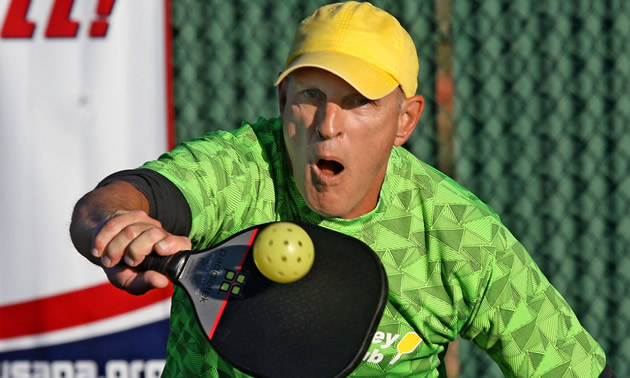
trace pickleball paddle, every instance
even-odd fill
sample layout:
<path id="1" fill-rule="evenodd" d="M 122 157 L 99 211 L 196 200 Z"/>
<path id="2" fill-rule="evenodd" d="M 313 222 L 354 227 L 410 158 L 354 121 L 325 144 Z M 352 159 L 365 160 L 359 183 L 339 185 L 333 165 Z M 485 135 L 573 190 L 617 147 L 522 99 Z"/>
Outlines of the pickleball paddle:
<path id="1" fill-rule="evenodd" d="M 186 251 L 170 256 L 149 255 L 136 269 L 141 270 L 155 270 L 164 274 L 184 289 L 190 298 L 202 329 L 213 347 L 221 357 L 243 372 L 260 377 L 332 377 L 345 376 L 352 372 L 364 357 L 383 312 L 387 299 L 388 288 L 385 271 L 378 257 L 366 244 L 352 237 L 312 224 L 296 223 L 310 236 L 314 249 L 314 260 L 310 269 L 304 277 L 292 283 L 277 283 L 260 273 L 254 262 L 252 248 L 259 233 L 266 228 L 279 223 L 269 223 L 244 230 L 216 246 L 203 251 Z"/>

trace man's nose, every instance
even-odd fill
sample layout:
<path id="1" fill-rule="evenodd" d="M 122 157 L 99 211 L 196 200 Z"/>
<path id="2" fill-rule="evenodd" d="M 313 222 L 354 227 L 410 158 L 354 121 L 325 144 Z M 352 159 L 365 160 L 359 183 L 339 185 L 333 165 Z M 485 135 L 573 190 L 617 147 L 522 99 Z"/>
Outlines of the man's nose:
<path id="1" fill-rule="evenodd" d="M 332 139 L 342 134 L 343 130 L 343 124 L 342 119 L 343 117 L 342 110 L 339 105 L 333 102 L 327 102 L 325 107 L 320 108 L 320 122 L 318 122 L 317 132 L 320 137 L 324 139 Z"/>

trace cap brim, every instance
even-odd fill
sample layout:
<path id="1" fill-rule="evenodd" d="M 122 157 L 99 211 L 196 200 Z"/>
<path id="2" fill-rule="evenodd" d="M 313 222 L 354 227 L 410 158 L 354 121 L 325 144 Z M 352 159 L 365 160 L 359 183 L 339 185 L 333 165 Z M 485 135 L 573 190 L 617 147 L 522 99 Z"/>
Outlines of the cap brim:
<path id="1" fill-rule="evenodd" d="M 310 67 L 319 68 L 330 72 L 338 76 L 347 82 L 366 98 L 373 100 L 382 98 L 392 92 L 399 84 L 392 76 L 370 63 L 362 59 L 350 55 L 329 51 L 323 51 L 304 54 L 298 57 L 292 61 L 285 71 L 280 74 L 274 85 L 278 85 L 282 80 L 292 72 L 300 68 Z"/>

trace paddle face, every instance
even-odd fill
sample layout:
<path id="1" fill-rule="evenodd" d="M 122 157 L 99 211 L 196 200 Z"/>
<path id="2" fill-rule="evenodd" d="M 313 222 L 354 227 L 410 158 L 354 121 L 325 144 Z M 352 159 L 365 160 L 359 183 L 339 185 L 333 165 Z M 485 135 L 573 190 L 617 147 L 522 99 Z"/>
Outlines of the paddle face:
<path id="1" fill-rule="evenodd" d="M 330 377 L 347 375 L 362 361 L 382 314 L 387 298 L 387 279 L 380 260 L 368 246 L 354 238 L 313 225 L 298 223 L 308 234 L 314 244 L 315 258 L 311 269 L 307 275 L 298 281 L 288 284 L 273 282 L 261 274 L 255 266 L 251 251 L 258 232 L 268 225 L 263 225 L 241 232 L 220 245 L 208 251 L 191 254 L 178 279 L 190 297 L 202 327 L 212 345 L 221 356 L 240 370 L 255 376 L 280 377 Z"/>
<path id="2" fill-rule="evenodd" d="M 258 227 L 238 234 L 220 245 L 209 250 L 191 254 L 188 258 L 178 279 L 178 284 L 183 287 L 192 301 L 201 326 L 207 336 L 211 339 L 228 302 L 241 296 L 244 285 L 248 280 L 246 276 L 250 273 L 250 269 L 242 269 L 245 258 L 249 255 L 254 238 L 258 231 Z"/>

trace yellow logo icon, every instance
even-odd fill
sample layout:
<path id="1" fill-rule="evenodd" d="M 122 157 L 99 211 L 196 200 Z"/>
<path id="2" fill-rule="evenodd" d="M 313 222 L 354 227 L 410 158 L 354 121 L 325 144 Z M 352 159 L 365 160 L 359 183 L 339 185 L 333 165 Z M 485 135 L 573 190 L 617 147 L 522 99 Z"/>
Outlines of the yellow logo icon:
<path id="1" fill-rule="evenodd" d="M 422 339 L 419 335 L 414 332 L 408 332 L 402 339 L 398 344 L 397 347 L 398 354 L 390 361 L 390 364 L 394 364 L 403 354 L 407 354 L 413 352 L 418 346 L 421 343 Z"/>

